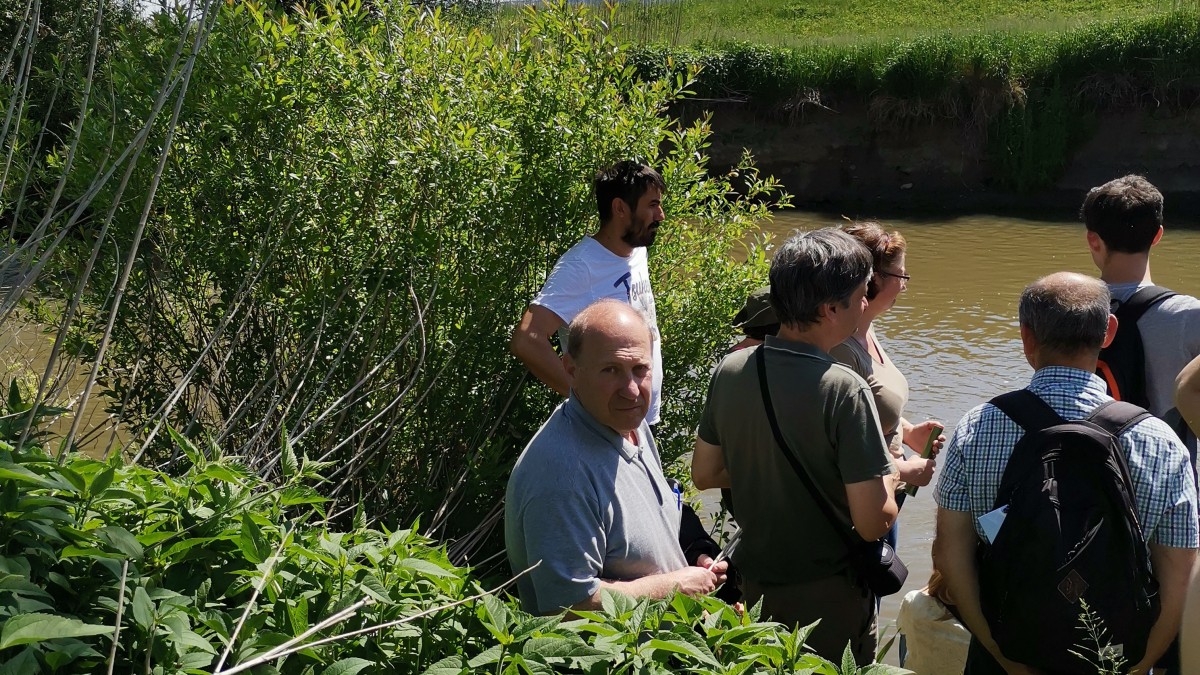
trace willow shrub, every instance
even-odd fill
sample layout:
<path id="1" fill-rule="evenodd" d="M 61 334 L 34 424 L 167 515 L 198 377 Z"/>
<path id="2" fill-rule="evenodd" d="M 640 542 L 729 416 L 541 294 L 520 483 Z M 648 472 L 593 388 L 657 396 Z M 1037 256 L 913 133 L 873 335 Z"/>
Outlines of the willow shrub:
<path id="1" fill-rule="evenodd" d="M 706 169 L 707 125 L 681 126 L 665 113 L 669 104 L 686 95 L 687 77 L 639 79 L 601 13 L 562 4 L 524 10 L 520 34 L 505 42 L 405 2 L 348 4 L 288 12 L 247 3 L 215 3 L 207 25 L 164 14 L 128 25 L 107 43 L 63 203 L 84 193 L 118 156 L 172 75 L 172 55 L 201 31 L 204 47 L 192 70 L 140 248 L 131 252 L 143 201 L 157 172 L 152 152 L 140 158 L 119 201 L 114 179 L 105 184 L 45 277 L 74 284 L 109 208 L 114 211 L 74 334 L 82 357 L 95 358 L 119 269 L 133 255 L 133 269 L 102 364 L 102 383 L 139 456 L 167 461 L 181 458 L 161 430 L 168 424 L 190 438 L 212 438 L 266 476 L 276 478 L 281 435 L 301 453 L 332 464 L 325 495 L 367 505 L 369 516 L 405 523 L 423 514 L 431 535 L 456 539 L 455 556 L 495 546 L 494 527 L 506 477 L 519 451 L 558 401 L 507 352 L 508 334 L 559 255 L 597 226 L 590 180 L 599 167 L 623 158 L 642 158 L 658 168 L 667 182 L 667 223 L 650 255 L 666 361 L 663 453 L 672 461 L 688 450 L 709 368 L 728 337 L 730 318 L 748 290 L 764 278 L 764 258 L 745 244 L 770 207 L 787 199 L 746 160 L 728 175 L 710 176 Z M 59 147 L 33 164 L 46 183 L 64 168 Z M 165 112 L 154 122 L 151 147 L 168 139 Z"/>
<path id="2" fill-rule="evenodd" d="M 742 615 L 713 597 L 636 601 L 622 595 L 605 595 L 602 610 L 573 618 L 528 616 L 508 595 L 486 593 L 465 569 L 451 565 L 444 549 L 412 529 L 368 529 L 360 507 L 349 529 L 340 530 L 327 521 L 329 503 L 314 488 L 326 467 L 297 455 L 289 445 L 280 446 L 279 484 L 266 483 L 240 459 L 211 444 L 202 449 L 176 433 L 168 436 L 185 458 L 169 475 L 113 457 L 103 462 L 73 453 L 57 463 L 35 442 L 15 447 L 21 425 L 1 424 L 0 429 L 0 675 L 148 672 L 168 675 L 245 672 L 296 675 L 523 673 L 672 673 L 808 672 L 826 675 L 905 672 L 879 664 L 858 670 L 850 659 L 839 668 L 802 648 L 809 628 L 793 631 L 758 619 L 757 607 Z M 0 406 L 0 422 L 16 419 L 31 406 L 14 384 Z"/>

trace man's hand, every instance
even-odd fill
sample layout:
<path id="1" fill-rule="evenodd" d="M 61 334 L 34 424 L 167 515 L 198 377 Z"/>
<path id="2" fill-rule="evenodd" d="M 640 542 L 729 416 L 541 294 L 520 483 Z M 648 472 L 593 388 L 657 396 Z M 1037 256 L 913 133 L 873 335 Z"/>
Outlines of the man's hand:
<path id="1" fill-rule="evenodd" d="M 906 445 L 918 452 L 922 451 L 926 445 L 934 426 L 945 427 L 941 422 L 934 420 L 928 420 L 917 425 L 913 425 L 905 430 L 903 441 Z M 947 440 L 945 434 L 941 434 L 934 439 L 931 455 L 935 459 Z"/>
<path id="2" fill-rule="evenodd" d="M 1148 673 L 1155 663 L 1167 650 L 1170 644 L 1179 634 L 1185 600 L 1192 571 L 1196 561 L 1197 549 L 1169 547 L 1151 542 L 1149 546 L 1152 571 L 1159 585 L 1160 608 L 1159 615 L 1148 636 L 1145 657 L 1131 672 Z"/>
<path id="3" fill-rule="evenodd" d="M 712 557 L 706 554 L 701 554 L 697 559 L 696 566 L 707 569 L 717 576 L 717 585 L 723 584 L 727 580 L 727 576 L 729 564 L 728 560 L 722 560 L 714 565 Z"/>
<path id="4" fill-rule="evenodd" d="M 619 581 L 601 579 L 599 589 L 589 597 L 571 606 L 575 610 L 593 610 L 602 607 L 601 590 L 606 589 L 634 597 L 667 598 L 677 591 L 690 595 L 698 595 L 710 593 L 726 579 L 727 563 L 723 562 L 714 565 L 712 571 L 701 566 L 688 566 L 672 572 L 656 574 L 636 579 Z M 701 559 L 705 563 L 711 561 L 705 555 Z"/>
<path id="5" fill-rule="evenodd" d="M 686 595 L 700 595 L 709 593 L 715 590 L 719 583 L 718 577 L 714 572 L 700 566 L 689 566 L 668 574 L 668 576 L 677 589 Z"/>
<path id="6" fill-rule="evenodd" d="M 917 455 L 895 462 L 900 478 L 909 485 L 926 486 L 932 481 L 936 466 L 936 459 L 923 459 Z"/>

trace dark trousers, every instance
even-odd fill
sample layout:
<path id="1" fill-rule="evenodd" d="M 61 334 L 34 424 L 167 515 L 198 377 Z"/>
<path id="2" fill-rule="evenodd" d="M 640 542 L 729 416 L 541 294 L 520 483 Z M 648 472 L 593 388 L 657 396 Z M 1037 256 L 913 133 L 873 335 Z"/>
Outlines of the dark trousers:
<path id="1" fill-rule="evenodd" d="M 986 649 L 972 636 L 969 647 L 964 675 L 1005 675 L 1005 671 Z M 1180 666 L 1179 659 L 1179 639 L 1177 638 L 1170 646 L 1165 654 L 1155 663 L 1155 672 L 1164 671 L 1170 675 L 1176 675 Z M 1131 667 L 1136 664 L 1127 664 Z"/>
<path id="2" fill-rule="evenodd" d="M 964 675 L 1005 675 L 1005 671 L 986 649 L 972 636 L 969 647 Z M 1057 675 L 1052 671 L 1040 670 L 1046 675 Z M 1155 670 L 1156 674 L 1162 666 L 1161 660 Z M 1136 664 L 1127 664 L 1131 667 Z M 1172 669 L 1170 673 L 1176 673 Z"/>
<path id="3" fill-rule="evenodd" d="M 965 666 L 964 675 L 1006 675 L 1004 670 L 996 660 L 978 640 L 972 637 L 970 642 Z"/>
<path id="4" fill-rule="evenodd" d="M 848 642 L 860 668 L 874 661 L 876 646 L 876 615 L 875 598 L 867 589 L 851 581 L 850 577 L 839 575 L 818 580 L 784 585 L 763 585 L 748 579 L 743 579 L 743 597 L 747 606 L 752 606 L 761 600 L 763 604 L 762 619 L 781 623 L 792 628 L 806 626 L 818 620 L 819 624 L 809 636 L 807 644 L 817 655 L 839 664 Z"/>

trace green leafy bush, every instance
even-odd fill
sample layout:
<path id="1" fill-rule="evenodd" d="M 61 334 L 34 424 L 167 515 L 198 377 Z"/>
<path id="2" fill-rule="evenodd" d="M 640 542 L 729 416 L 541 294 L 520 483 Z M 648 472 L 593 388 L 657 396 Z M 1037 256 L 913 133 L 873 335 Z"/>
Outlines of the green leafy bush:
<path id="1" fill-rule="evenodd" d="M 365 656 L 380 661 L 396 658 L 406 665 L 392 672 L 414 672 L 484 635 L 464 630 L 460 622 L 470 622 L 470 608 L 437 609 L 473 592 L 464 570 L 450 566 L 444 552 L 413 530 L 335 532 L 325 525 L 325 502 L 313 488 L 320 465 L 285 449 L 282 470 L 288 480 L 277 487 L 264 483 L 235 458 L 223 456 L 215 445 L 201 451 L 180 435 L 171 435 L 189 462 L 175 477 L 121 461 L 117 454 L 108 463 L 73 454 L 61 465 L 37 448 L 0 444 L 0 653 L 1 672 L 93 673 L 112 660 L 118 672 L 182 673 L 212 670 L 228 646 L 227 664 L 247 662 L 305 633 L 320 621 L 366 600 L 368 604 L 333 626 L 343 632 L 430 611 L 427 615 L 359 640 L 345 639 L 317 653 L 309 649 L 287 660 L 294 666 L 280 671 L 301 673 L 314 664 L 326 672 L 341 672 Z M 120 617 L 115 652 L 111 644 Z"/>
<path id="2" fill-rule="evenodd" d="M 0 674 L 125 672 L 182 673 L 237 672 L 344 675 L 357 672 L 455 674 L 477 672 L 659 672 L 736 673 L 752 671 L 838 673 L 839 669 L 802 649 L 809 628 L 794 632 L 758 619 L 757 608 L 741 615 L 717 599 L 677 597 L 654 602 L 607 593 L 601 612 L 582 612 L 576 617 L 534 617 L 520 611 L 513 599 L 484 592 L 465 569 L 450 565 L 444 550 L 412 528 L 396 531 L 368 529 L 359 506 L 349 532 L 330 527 L 327 517 L 335 506 L 312 489 L 326 467 L 281 446 L 282 485 L 269 484 L 211 443 L 198 447 L 179 434 L 169 434 L 187 461 L 173 476 L 122 461 L 117 454 L 106 463 L 72 453 L 57 463 L 36 445 L 12 446 L 20 430 L 5 430 L 0 438 Z M 23 412 L 27 404 L 13 387 L 0 420 Z M 858 670 L 851 661 L 842 665 L 842 674 L 901 672 L 881 665 Z"/>
<path id="3" fill-rule="evenodd" d="M 312 12 L 271 10 L 249 3 L 218 3 L 204 24 L 165 14 L 126 25 L 104 45 L 110 65 L 97 73 L 74 164 L 63 164 L 65 142 L 43 158 L 26 154 L 45 182 L 67 171 L 63 201 L 91 198 L 84 218 L 57 209 L 31 255 L 50 260 L 38 292 L 65 303 L 79 292 L 82 318 L 72 318 L 78 357 L 101 361 L 100 379 L 140 458 L 176 462 L 182 454 L 163 432 L 169 426 L 194 439 L 207 430 L 251 469 L 277 481 L 280 434 L 301 452 L 334 464 L 322 494 L 368 504 L 370 517 L 405 523 L 423 515 L 429 534 L 455 539 L 454 560 L 499 543 L 490 539 L 507 473 L 519 451 L 556 402 L 507 352 L 508 333 L 560 254 L 597 225 L 589 181 L 598 167 L 621 158 L 642 158 L 658 167 L 667 181 L 667 221 L 651 259 L 664 339 L 668 407 L 664 418 L 664 453 L 670 461 L 688 450 L 708 370 L 728 334 L 728 319 L 765 271 L 761 255 L 744 264 L 730 259 L 771 206 L 786 201 L 747 159 L 732 175 L 710 176 L 706 170 L 707 125 L 679 126 L 664 110 L 684 93 L 688 77 L 639 80 L 601 14 L 563 4 L 524 12 L 521 34 L 508 43 L 407 3 L 345 3 Z M 121 152 L 138 142 L 139 120 L 152 118 L 140 156 Z M 10 203 L 24 197 L 10 182 L 3 187 Z M 192 63 L 190 45 L 203 46 Z"/>

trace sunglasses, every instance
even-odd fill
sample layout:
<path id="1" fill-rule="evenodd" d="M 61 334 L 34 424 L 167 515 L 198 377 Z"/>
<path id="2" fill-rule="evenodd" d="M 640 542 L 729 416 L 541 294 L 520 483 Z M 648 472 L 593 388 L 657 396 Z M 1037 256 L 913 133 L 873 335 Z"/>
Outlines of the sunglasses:
<path id="1" fill-rule="evenodd" d="M 881 270 L 876 270 L 876 274 L 898 278 L 907 281 L 911 280 L 911 276 L 906 274 L 901 274 L 893 273 Z"/>

